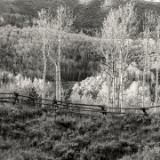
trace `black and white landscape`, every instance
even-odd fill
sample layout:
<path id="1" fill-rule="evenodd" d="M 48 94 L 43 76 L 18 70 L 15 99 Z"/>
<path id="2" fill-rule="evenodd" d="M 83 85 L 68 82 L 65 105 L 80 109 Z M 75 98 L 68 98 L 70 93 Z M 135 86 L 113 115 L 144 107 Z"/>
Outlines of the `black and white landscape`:
<path id="1" fill-rule="evenodd" d="M 160 57 L 160 2 L 156 0 L 48 0 L 0 0 L 0 160 L 156 160 L 160 159 Z"/>

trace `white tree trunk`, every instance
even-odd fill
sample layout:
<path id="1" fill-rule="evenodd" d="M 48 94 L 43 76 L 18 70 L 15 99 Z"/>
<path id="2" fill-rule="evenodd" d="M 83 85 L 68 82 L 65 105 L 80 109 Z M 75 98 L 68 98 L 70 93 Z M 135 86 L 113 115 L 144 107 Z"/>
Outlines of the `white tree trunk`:
<path id="1" fill-rule="evenodd" d="M 61 39 L 59 34 L 58 39 L 58 59 L 57 63 L 58 61 L 57 68 L 57 100 L 61 100 L 62 93 L 61 92 Z"/>
<path id="2" fill-rule="evenodd" d="M 46 46 L 44 41 L 43 44 L 42 52 L 43 56 L 43 88 L 42 95 L 42 99 L 44 99 L 46 95 L 46 78 L 47 64 L 47 60 L 45 52 L 45 48 Z M 44 101 L 41 102 L 44 103 Z M 44 105 L 41 106 L 44 107 Z"/>
<path id="3" fill-rule="evenodd" d="M 144 63 L 143 76 L 142 89 L 142 108 L 144 108 L 145 104 L 145 79 L 146 65 L 146 54 L 144 58 Z"/>
<path id="4" fill-rule="evenodd" d="M 113 78 L 112 91 L 113 95 L 112 93 L 112 102 L 113 108 L 114 108 L 116 104 L 115 103 L 115 90 L 116 86 L 115 83 L 116 85 L 115 80 L 116 82 L 115 75 L 115 70 L 114 72 L 115 68 L 115 64 L 113 59 L 113 67 L 112 65 L 113 69 Z"/>
<path id="5" fill-rule="evenodd" d="M 158 104 L 158 87 L 159 87 L 159 68 L 158 68 L 158 62 L 157 62 L 157 68 L 156 69 L 155 103 L 157 105 Z M 157 29 L 157 42 L 156 42 L 156 51 L 157 51 L 157 55 L 159 53 L 159 28 Z M 155 112 L 157 112 L 156 108 L 155 108 Z M 158 60 L 157 61 L 158 61 Z"/>
<path id="6" fill-rule="evenodd" d="M 58 75 L 58 67 L 56 63 L 55 62 L 56 74 L 56 100 L 59 100 L 59 88 L 58 83 L 59 85 L 58 80 L 59 82 Z"/>
<path id="7" fill-rule="evenodd" d="M 123 107 L 123 73 L 122 72 L 123 68 L 122 64 L 123 66 L 122 61 L 122 52 L 120 49 L 120 55 L 119 59 L 120 57 L 120 62 L 119 75 L 119 81 L 120 89 L 119 93 L 120 92 L 119 97 L 120 103 L 120 107 L 119 105 L 120 110 L 120 112 Z"/>
<path id="8" fill-rule="evenodd" d="M 139 105 L 139 80 L 138 80 L 137 93 L 137 101 L 136 104 L 138 108 Z M 136 112 L 137 113 L 138 113 L 137 109 Z"/>
<path id="9" fill-rule="evenodd" d="M 110 101 L 110 92 L 111 94 L 110 85 L 111 85 L 110 81 L 111 81 L 109 76 L 107 74 L 107 90 L 108 88 L 107 95 L 107 104 L 109 107 Z"/>
<path id="10" fill-rule="evenodd" d="M 159 80 L 158 75 L 158 68 L 156 68 L 156 85 L 155 92 L 156 90 L 155 99 L 155 103 L 157 106 L 158 102 L 158 87 L 159 85 L 158 78 Z"/>

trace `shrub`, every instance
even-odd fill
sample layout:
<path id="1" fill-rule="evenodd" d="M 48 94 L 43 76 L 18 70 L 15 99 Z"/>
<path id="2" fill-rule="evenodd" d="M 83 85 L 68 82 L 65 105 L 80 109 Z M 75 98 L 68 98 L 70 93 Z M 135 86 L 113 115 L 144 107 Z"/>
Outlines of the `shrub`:
<path id="1" fill-rule="evenodd" d="M 62 116 L 63 117 L 59 117 L 55 120 L 55 124 L 59 126 L 60 127 L 62 128 L 60 129 L 65 129 L 65 130 L 69 129 L 74 130 L 75 128 L 76 123 L 76 119 L 68 117 Z"/>
<path id="2" fill-rule="evenodd" d="M 16 92 L 20 94 L 21 95 L 27 96 L 25 97 L 21 97 L 20 95 L 20 99 L 21 99 L 23 103 L 24 101 L 26 105 L 27 104 L 31 106 L 40 106 L 41 100 L 41 98 L 34 87 L 30 86 L 27 86 L 23 88 L 18 88 L 14 90 Z"/>
<path id="3" fill-rule="evenodd" d="M 139 152 L 131 156 L 126 156 L 121 159 L 122 160 L 159 160 L 160 158 L 160 147 L 148 148 L 150 147 L 145 147 L 143 151 L 141 152 Z"/>
<path id="4" fill-rule="evenodd" d="M 125 154 L 127 154 L 136 153 L 138 149 L 138 147 L 136 145 L 129 142 L 117 141 L 111 141 L 110 143 L 106 142 L 100 143 L 95 143 L 90 146 L 89 147 L 89 148 L 86 155 L 84 156 L 88 159 L 103 160 L 116 160 L 116 159 L 121 157 Z"/>

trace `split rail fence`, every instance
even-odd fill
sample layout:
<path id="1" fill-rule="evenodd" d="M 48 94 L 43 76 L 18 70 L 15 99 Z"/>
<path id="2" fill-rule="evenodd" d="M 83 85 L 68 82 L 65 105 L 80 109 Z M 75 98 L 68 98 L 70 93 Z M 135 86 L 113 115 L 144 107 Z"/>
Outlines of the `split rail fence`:
<path id="1" fill-rule="evenodd" d="M 41 109 L 45 112 L 53 112 L 59 114 L 70 114 L 87 115 L 104 114 L 102 115 L 112 114 L 116 114 L 121 115 L 130 113 L 139 114 L 143 114 L 147 116 L 149 112 L 149 110 L 156 109 L 160 108 L 160 105 L 153 106 L 147 107 L 141 108 L 143 107 L 127 107 L 120 110 L 119 108 L 115 107 L 116 108 L 113 107 L 102 105 L 85 104 L 79 103 L 74 103 L 62 101 L 56 101 L 54 98 L 53 100 L 49 99 L 45 99 L 37 98 L 30 96 L 22 95 L 18 93 L 14 92 L 15 93 L 0 93 L 0 103 L 3 104 L 11 104 L 15 106 L 18 105 L 26 105 L 31 107 L 35 107 L 39 109 Z"/>

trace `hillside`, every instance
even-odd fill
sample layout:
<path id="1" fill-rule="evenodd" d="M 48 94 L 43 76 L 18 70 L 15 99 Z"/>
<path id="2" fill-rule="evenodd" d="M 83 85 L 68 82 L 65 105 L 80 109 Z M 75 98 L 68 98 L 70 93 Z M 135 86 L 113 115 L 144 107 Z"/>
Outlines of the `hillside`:
<path id="1" fill-rule="evenodd" d="M 134 4 L 124 5 L 128 0 L 111 0 L 108 7 L 105 0 L 92 0 L 87 3 L 77 0 L 0 0 L 0 92 L 2 96 L 0 99 L 0 160 L 156 160 L 160 159 L 160 116 L 159 109 L 160 85 L 159 45 L 160 23 L 157 18 L 160 14 L 160 3 L 155 3 L 138 1 Z M 72 10 L 75 20 L 73 24 L 67 16 L 68 10 L 61 8 L 55 17 L 57 7 L 62 3 Z M 51 13 L 48 17 L 48 12 L 43 10 L 33 25 L 33 19 L 37 16 L 37 12 L 42 8 L 51 8 Z M 9 97 L 5 96 L 5 91 Z M 73 102 L 80 103 L 75 105 Z M 108 19 L 104 18 L 108 15 Z"/>
<path id="2" fill-rule="evenodd" d="M 117 160 L 123 158 L 122 160 L 143 159 L 144 154 L 149 160 L 153 159 L 160 158 L 159 149 L 159 141 L 160 125 L 159 127 L 160 118 L 159 114 L 146 117 L 142 115 L 137 115 L 113 116 L 109 115 L 105 117 L 94 118 L 94 117 L 86 118 L 82 116 L 81 118 L 73 115 L 63 116 L 58 115 L 55 120 L 54 114 L 49 114 L 46 118 L 42 116 L 42 110 L 33 109 L 23 106 L 17 106 L 18 109 L 12 106 L 3 106 L 1 103 L 0 110 L 0 159 L 3 160 L 52 160 L 91 160 L 91 159 L 98 160 Z M 127 155 L 131 157 L 126 158 Z"/>
<path id="3" fill-rule="evenodd" d="M 23 27 L 24 23 L 27 23 L 28 26 L 32 25 L 32 19 L 36 17 L 37 17 L 37 12 L 44 8 L 48 9 L 46 8 L 52 9 L 54 16 L 57 8 L 57 6 L 61 5 L 61 4 L 73 9 L 77 6 L 78 0 L 58 0 L 60 1 L 54 0 L 49 1 L 37 0 L 1 0 L 0 3 L 0 16 L 4 17 L 4 21 L 3 25 L 10 24 L 18 26 Z M 21 16 L 24 17 L 26 17 L 22 20 Z M 17 19 L 17 15 L 19 16 Z"/>
<path id="4" fill-rule="evenodd" d="M 116 8 L 120 5 L 124 4 L 129 1 L 124 0 L 118 1 L 112 1 L 98 0 L 100 1 L 94 0 L 90 1 L 87 3 L 82 2 L 78 0 L 62 0 L 58 1 L 54 0 L 45 1 L 41 0 L 1 0 L 0 3 L 0 16 L 4 17 L 4 23 L 0 22 L 0 25 L 4 25 L 8 24 L 15 25 L 19 27 L 23 27 L 27 25 L 32 25 L 32 19 L 37 16 L 37 12 L 43 8 L 50 8 L 54 16 L 58 6 L 62 4 L 66 6 L 72 10 L 74 15 L 76 18 L 74 24 L 73 23 L 74 32 L 80 32 L 82 29 L 84 33 L 91 35 L 95 35 L 95 31 L 100 31 L 104 19 L 107 15 L 111 8 Z M 143 14 L 148 11 L 150 10 L 154 12 L 159 15 L 160 13 L 160 3 L 152 2 L 146 2 L 137 0 L 136 5 L 137 11 L 137 22 L 138 22 L 144 18 Z M 141 23 L 137 25 L 139 32 L 142 32 L 140 28 L 142 24 Z"/>
<path id="5" fill-rule="evenodd" d="M 37 15 L 37 11 L 41 9 L 42 8 L 54 8 L 59 4 L 65 4 L 65 3 L 71 6 L 72 7 L 74 7 L 78 1 L 74 0 L 75 1 L 71 0 L 67 1 L 68 0 L 62 0 L 58 1 L 54 0 L 49 1 L 37 0 L 1 0 L 0 3 L 1 4 L 0 7 L 0 14 L 4 14 L 11 13 L 11 14 L 15 13 L 24 15 L 28 15 L 35 16 Z"/>

